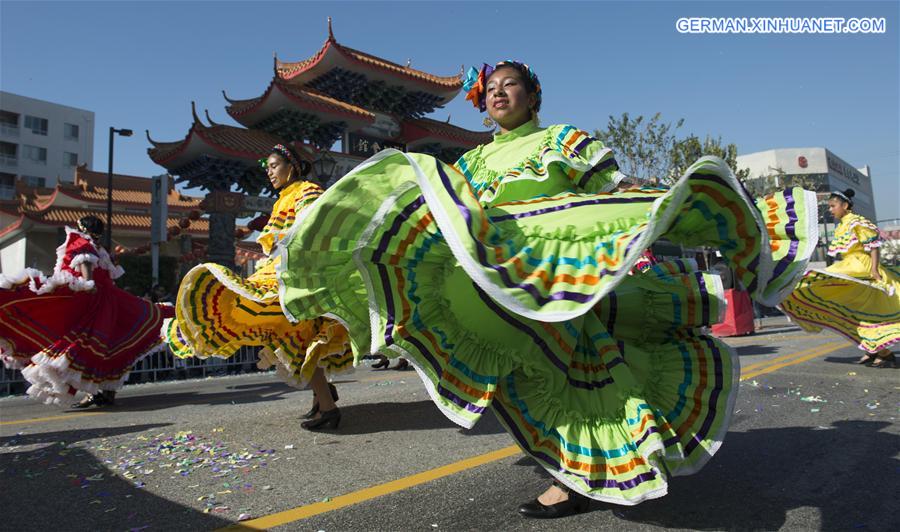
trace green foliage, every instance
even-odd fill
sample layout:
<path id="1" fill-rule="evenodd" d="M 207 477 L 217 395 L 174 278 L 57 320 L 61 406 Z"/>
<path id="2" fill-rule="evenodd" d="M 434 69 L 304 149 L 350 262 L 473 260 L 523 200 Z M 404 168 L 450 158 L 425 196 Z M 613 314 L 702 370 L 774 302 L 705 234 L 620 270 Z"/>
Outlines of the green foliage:
<path id="1" fill-rule="evenodd" d="M 115 281 L 118 286 L 137 296 L 142 296 L 152 287 L 152 270 L 151 257 L 147 255 L 123 255 L 118 258 L 119 265 L 123 267 L 126 273 Z M 176 258 L 172 257 L 161 256 L 159 260 L 159 283 L 166 288 L 169 293 L 174 293 L 178 285 L 177 275 L 178 271 L 178 262 Z"/>
<path id="2" fill-rule="evenodd" d="M 682 139 L 677 138 L 676 131 L 684 125 L 684 119 L 680 119 L 673 123 L 663 121 L 660 112 L 647 119 L 642 116 L 632 119 L 628 113 L 623 113 L 619 119 L 610 115 L 606 130 L 595 130 L 594 135 L 612 149 L 622 172 L 640 182 L 650 183 L 658 185 L 670 185 L 676 180 L 695 162 L 700 158 L 707 155 L 713 155 L 723 158 L 740 179 L 745 179 L 749 171 L 736 169 L 737 146 L 733 144 L 723 144 L 721 139 L 708 136 L 702 141 L 696 136 L 692 134 Z"/>
<path id="3" fill-rule="evenodd" d="M 657 113 L 647 121 L 642 115 L 632 119 L 628 113 L 623 113 L 620 119 L 610 115 L 607 130 L 596 130 L 593 135 L 602 141 L 605 145 L 613 150 L 621 172 L 628 176 L 644 182 L 660 183 L 659 176 L 669 176 L 671 163 L 671 153 L 677 142 L 675 131 L 683 125 L 684 120 L 680 119 L 674 124 L 662 122 L 661 113 Z"/>
<path id="4" fill-rule="evenodd" d="M 699 138 L 693 134 L 682 140 L 677 141 L 670 154 L 671 160 L 670 172 L 665 181 L 669 185 L 683 175 L 691 165 L 703 156 L 715 156 L 724 160 L 739 179 L 744 182 L 749 175 L 749 170 L 736 168 L 737 146 L 732 143 L 724 146 L 720 137 L 714 138 L 708 136 L 701 142 Z"/>

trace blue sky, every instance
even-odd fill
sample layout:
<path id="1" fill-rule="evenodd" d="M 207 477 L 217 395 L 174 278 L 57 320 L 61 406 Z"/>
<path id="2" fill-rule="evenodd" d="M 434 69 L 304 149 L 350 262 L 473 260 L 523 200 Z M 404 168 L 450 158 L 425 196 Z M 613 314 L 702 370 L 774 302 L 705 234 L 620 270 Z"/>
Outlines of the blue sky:
<path id="1" fill-rule="evenodd" d="M 441 75 L 455 74 L 461 66 L 515 57 L 531 64 L 541 77 L 544 91 L 543 124 L 567 122 L 588 130 L 605 127 L 609 115 L 662 113 L 667 120 L 686 119 L 681 132 L 717 136 L 737 144 L 741 153 L 781 147 L 824 146 L 855 166 L 872 166 L 879 219 L 900 217 L 900 54 L 898 2 L 319 2 L 0 2 L 0 89 L 95 111 L 96 115 L 94 167 L 106 167 L 106 129 L 111 125 L 141 132 L 133 138 L 116 140 L 116 172 L 150 176 L 163 171 L 146 156 L 145 128 L 158 140 L 183 139 L 191 123 L 190 103 L 193 99 L 219 123 L 233 123 L 224 111 L 223 88 L 233 99 L 260 96 L 272 78 L 272 53 L 284 60 L 301 60 L 313 54 L 326 40 L 326 18 L 333 16 L 336 39 L 343 44 Z M 686 35 L 675 32 L 675 19 L 692 16 L 795 16 L 886 17 L 887 33 L 880 35 Z M 431 116 L 473 129 L 482 129 L 481 118 L 461 96 Z"/>

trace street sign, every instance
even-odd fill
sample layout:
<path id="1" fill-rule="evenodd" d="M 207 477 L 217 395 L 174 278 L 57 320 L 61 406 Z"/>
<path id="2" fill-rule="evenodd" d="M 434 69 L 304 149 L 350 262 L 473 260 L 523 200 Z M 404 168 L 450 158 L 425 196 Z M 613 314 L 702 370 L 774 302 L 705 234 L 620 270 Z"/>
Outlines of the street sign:
<path id="1" fill-rule="evenodd" d="M 352 133 L 348 133 L 348 139 L 349 143 L 348 150 L 350 154 L 368 158 L 386 148 L 393 148 L 404 152 L 406 148 L 405 144 L 363 135 Z"/>
<path id="2" fill-rule="evenodd" d="M 167 229 L 168 215 L 168 187 L 170 175 L 166 174 L 152 176 L 151 191 L 151 274 L 153 284 L 157 284 L 159 280 L 159 262 L 160 244 L 167 241 L 168 237 Z"/>
<path id="3" fill-rule="evenodd" d="M 168 192 L 169 174 L 163 174 L 152 177 L 151 194 L 151 242 L 164 242 L 168 239 L 167 231 L 168 209 Z"/>
<path id="4" fill-rule="evenodd" d="M 211 213 L 221 213 L 239 215 L 251 214 L 255 212 L 261 212 L 266 213 L 271 212 L 276 200 L 275 198 L 264 197 L 260 196 L 249 196 L 234 192 L 226 191 L 215 191 L 208 193 L 202 204 L 205 211 Z"/>

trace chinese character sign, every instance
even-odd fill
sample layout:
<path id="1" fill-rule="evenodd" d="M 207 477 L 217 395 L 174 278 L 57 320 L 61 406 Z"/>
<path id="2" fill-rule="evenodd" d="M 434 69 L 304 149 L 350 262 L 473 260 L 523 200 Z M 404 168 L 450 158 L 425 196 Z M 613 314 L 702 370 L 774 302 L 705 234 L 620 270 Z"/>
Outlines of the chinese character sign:
<path id="1" fill-rule="evenodd" d="M 348 154 L 365 157 L 369 157 L 385 149 L 391 148 L 396 149 L 404 152 L 406 148 L 404 144 L 352 133 L 348 134 Z"/>

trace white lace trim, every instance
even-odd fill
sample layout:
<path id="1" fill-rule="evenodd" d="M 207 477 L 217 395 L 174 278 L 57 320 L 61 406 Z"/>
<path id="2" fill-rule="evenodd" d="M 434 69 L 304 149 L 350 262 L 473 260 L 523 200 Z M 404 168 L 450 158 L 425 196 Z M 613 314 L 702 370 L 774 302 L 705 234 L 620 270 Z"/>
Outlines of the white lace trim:
<path id="1" fill-rule="evenodd" d="M 76 255 L 72 260 L 70 264 L 70 268 L 77 271 L 78 267 L 82 264 L 87 263 L 93 266 L 97 265 L 99 261 L 99 257 L 93 254 L 89 254 L 85 253 Z"/>
<path id="2" fill-rule="evenodd" d="M 21 370 L 22 375 L 31 385 L 26 391 L 27 395 L 48 404 L 61 404 L 72 397 L 71 389 L 91 394 L 95 394 L 101 390 L 112 391 L 120 389 L 128 378 L 129 372 L 125 372 L 120 378 L 103 381 L 99 383 L 83 379 L 83 373 L 70 367 L 70 362 L 67 356 L 52 358 L 41 352 L 32 357 L 31 364 Z M 141 359 L 152 354 L 166 349 L 167 345 L 161 342 L 155 344 L 135 359 L 133 364 L 137 364 Z"/>
<path id="3" fill-rule="evenodd" d="M 86 239 L 94 246 L 98 259 L 96 265 L 108 271 L 112 280 L 121 277 L 124 273 L 124 269 L 120 266 L 114 264 L 107 250 L 97 244 L 90 235 L 79 231 L 70 227 L 66 227 L 66 237 L 64 243 L 57 248 L 57 261 L 53 271 L 56 272 L 60 270 L 65 257 L 66 247 L 70 234 L 74 233 Z"/>

